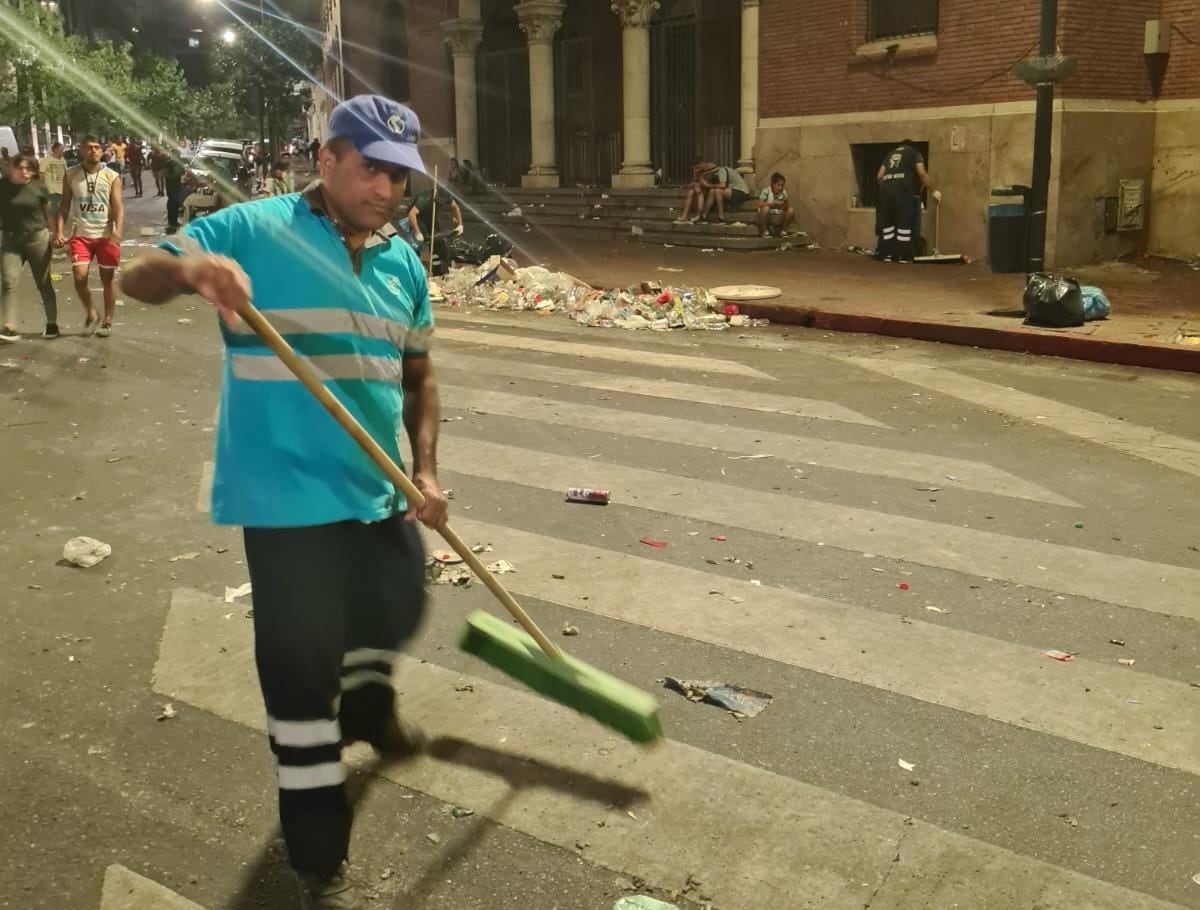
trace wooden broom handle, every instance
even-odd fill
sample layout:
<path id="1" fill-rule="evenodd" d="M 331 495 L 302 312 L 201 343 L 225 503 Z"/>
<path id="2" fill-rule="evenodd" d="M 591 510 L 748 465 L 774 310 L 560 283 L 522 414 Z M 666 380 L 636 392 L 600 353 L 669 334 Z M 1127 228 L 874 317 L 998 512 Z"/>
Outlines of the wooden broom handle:
<path id="1" fill-rule="evenodd" d="M 240 316 L 272 351 L 403 493 L 410 503 L 419 506 L 424 502 L 424 496 L 409 478 L 347 409 L 332 393 L 253 304 L 247 302 L 239 311 Z M 470 548 L 446 522 L 436 530 L 550 658 L 561 659 L 561 653 L 514 598 L 484 565 Z"/>

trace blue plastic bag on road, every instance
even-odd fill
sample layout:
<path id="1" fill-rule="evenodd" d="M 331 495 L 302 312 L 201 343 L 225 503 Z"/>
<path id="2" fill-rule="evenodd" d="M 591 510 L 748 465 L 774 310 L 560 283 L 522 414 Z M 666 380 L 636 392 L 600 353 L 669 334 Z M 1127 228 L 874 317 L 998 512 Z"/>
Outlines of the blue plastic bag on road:
<path id="1" fill-rule="evenodd" d="M 1111 314 L 1111 303 L 1100 288 L 1092 286 L 1081 285 L 1080 289 L 1084 304 L 1084 321 L 1093 321 L 1106 319 Z"/>

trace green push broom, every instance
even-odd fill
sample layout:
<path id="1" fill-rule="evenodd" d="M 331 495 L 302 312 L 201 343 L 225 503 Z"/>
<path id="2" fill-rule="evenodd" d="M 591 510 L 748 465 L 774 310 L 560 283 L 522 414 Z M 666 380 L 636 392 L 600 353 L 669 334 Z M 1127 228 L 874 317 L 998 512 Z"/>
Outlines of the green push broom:
<path id="1" fill-rule="evenodd" d="M 481 611 L 471 614 L 460 642 L 462 648 L 538 692 L 618 731 L 635 742 L 652 742 L 662 735 L 654 697 L 561 651 L 547 637 L 512 596 L 447 523 L 438 532 L 529 634 L 523 634 L 501 619 Z M 252 304 L 246 304 L 239 313 L 249 326 L 414 505 L 420 505 L 425 498 L 407 476 L 295 352 L 288 343 Z"/>

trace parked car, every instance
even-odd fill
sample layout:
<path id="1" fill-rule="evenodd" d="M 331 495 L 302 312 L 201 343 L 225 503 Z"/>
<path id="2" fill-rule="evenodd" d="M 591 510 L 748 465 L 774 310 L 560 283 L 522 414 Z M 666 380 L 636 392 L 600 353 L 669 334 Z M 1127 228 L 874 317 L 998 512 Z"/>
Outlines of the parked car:
<path id="1" fill-rule="evenodd" d="M 203 154 L 209 151 L 228 152 L 240 157 L 244 146 L 242 142 L 238 140 L 216 139 L 206 139 L 201 143 L 198 153 Z"/>
<path id="2" fill-rule="evenodd" d="M 242 158 L 240 151 L 234 152 L 213 147 L 206 150 L 202 144 L 201 151 L 190 162 L 183 175 L 182 184 L 191 191 L 182 202 L 183 220 L 187 222 L 224 207 L 237 200 L 239 184 L 241 180 Z"/>

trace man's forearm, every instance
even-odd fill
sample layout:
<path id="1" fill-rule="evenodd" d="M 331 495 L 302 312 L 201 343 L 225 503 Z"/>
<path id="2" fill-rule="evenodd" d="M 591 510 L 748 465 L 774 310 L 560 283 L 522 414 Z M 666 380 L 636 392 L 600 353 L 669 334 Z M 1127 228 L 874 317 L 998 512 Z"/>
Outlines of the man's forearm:
<path id="1" fill-rule="evenodd" d="M 417 387 L 405 389 L 404 420 L 413 453 L 412 474 L 416 476 L 425 473 L 436 476 L 437 468 L 437 445 L 440 422 L 440 404 L 436 379 L 430 374 L 425 376 Z"/>
<path id="2" fill-rule="evenodd" d="M 181 258 L 161 250 L 154 250 L 141 255 L 127 268 L 123 270 L 122 285 L 125 294 L 146 303 L 159 304 L 168 302 L 186 290 L 182 277 L 183 262 Z"/>

